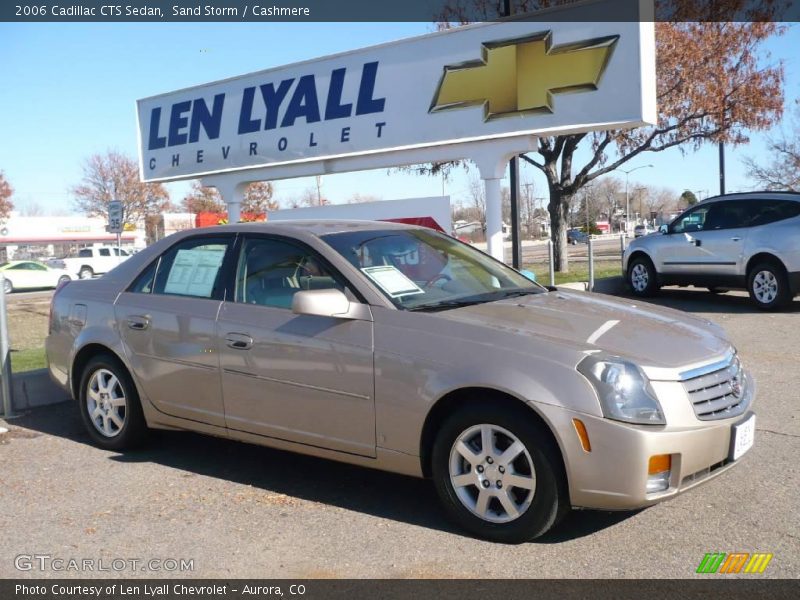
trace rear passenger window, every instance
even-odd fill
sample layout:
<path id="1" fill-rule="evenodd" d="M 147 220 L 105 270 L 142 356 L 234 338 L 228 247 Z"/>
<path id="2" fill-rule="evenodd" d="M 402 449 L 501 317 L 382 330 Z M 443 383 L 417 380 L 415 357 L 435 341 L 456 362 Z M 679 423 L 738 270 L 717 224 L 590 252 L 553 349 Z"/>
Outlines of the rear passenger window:
<path id="1" fill-rule="evenodd" d="M 186 240 L 174 246 L 161 257 L 154 283 L 153 293 L 159 294 L 208 298 L 221 298 L 222 281 L 221 270 L 224 258 L 230 243 L 229 238 L 223 237 L 206 237 Z"/>
<path id="2" fill-rule="evenodd" d="M 290 309 L 294 293 L 302 290 L 325 289 L 335 288 L 344 291 L 345 287 L 341 282 L 314 254 L 299 246 L 278 240 L 276 239 L 246 239 L 242 246 L 237 272 L 235 302 Z"/>
<path id="3" fill-rule="evenodd" d="M 129 287 L 128 292 L 141 293 L 148 294 L 152 292 L 156 269 L 158 264 L 158 260 L 155 260 L 150 266 L 137 277 L 133 284 Z"/>
<path id="4" fill-rule="evenodd" d="M 106 248 L 103 248 L 99 250 L 99 256 L 107 257 L 111 257 L 110 250 Z"/>
<path id="5" fill-rule="evenodd" d="M 751 216 L 750 225 L 755 226 L 764 225 L 782 220 L 795 217 L 800 216 L 800 202 L 788 200 L 751 200 L 749 203 L 749 212 Z"/>

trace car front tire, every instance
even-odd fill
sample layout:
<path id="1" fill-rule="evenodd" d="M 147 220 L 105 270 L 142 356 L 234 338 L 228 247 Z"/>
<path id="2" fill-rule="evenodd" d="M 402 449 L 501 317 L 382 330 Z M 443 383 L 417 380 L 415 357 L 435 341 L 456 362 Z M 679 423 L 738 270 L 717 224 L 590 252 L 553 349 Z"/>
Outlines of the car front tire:
<path id="1" fill-rule="evenodd" d="M 138 446 L 146 438 L 147 428 L 136 388 L 128 372 L 118 359 L 106 354 L 101 354 L 91 359 L 86 366 L 81 377 L 78 402 L 82 421 L 94 443 L 104 449 L 120 451 Z"/>
<path id="2" fill-rule="evenodd" d="M 543 535 L 555 526 L 569 510 L 568 492 L 559 450 L 544 426 L 525 407 L 515 410 L 505 406 L 475 404 L 458 410 L 442 425 L 434 444 L 432 458 L 432 472 L 437 493 L 451 520 L 477 537 L 503 543 L 522 543 Z"/>
<path id="3" fill-rule="evenodd" d="M 87 266 L 85 266 L 80 269 L 79 274 L 79 278 L 82 279 L 90 279 L 94 276 L 94 272 L 92 268 Z"/>
<path id="4" fill-rule="evenodd" d="M 767 311 L 780 309 L 790 302 L 792 296 L 790 291 L 788 279 L 784 269 L 780 266 L 771 262 L 764 262 L 756 265 L 748 271 L 747 288 L 751 299 L 759 309 Z"/>
<path id="5" fill-rule="evenodd" d="M 637 296 L 644 297 L 651 296 L 657 293 L 659 287 L 657 279 L 657 273 L 651 261 L 647 258 L 642 256 L 638 256 L 631 261 L 628 269 L 627 282 L 633 294 Z"/>

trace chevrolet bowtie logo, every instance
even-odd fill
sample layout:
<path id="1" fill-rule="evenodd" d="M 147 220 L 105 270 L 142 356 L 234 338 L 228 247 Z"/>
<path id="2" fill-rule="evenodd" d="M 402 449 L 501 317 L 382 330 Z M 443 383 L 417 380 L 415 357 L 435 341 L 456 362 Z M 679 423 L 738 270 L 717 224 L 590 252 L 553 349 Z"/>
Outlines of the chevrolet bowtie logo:
<path id="1" fill-rule="evenodd" d="M 528 113 L 553 113 L 553 93 L 596 90 L 619 36 L 610 36 L 552 47 L 550 31 L 525 38 L 484 43 L 481 49 L 482 59 L 456 65 L 446 66 L 429 112 L 433 112 L 483 104 L 485 120 Z"/>

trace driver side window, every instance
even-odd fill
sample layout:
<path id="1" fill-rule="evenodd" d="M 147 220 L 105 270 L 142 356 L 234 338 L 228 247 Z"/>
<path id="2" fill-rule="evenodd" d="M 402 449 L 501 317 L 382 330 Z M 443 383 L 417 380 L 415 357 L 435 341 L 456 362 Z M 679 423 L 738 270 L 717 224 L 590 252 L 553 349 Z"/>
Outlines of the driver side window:
<path id="1" fill-rule="evenodd" d="M 705 221 L 711 205 L 699 206 L 685 213 L 674 221 L 671 225 L 669 231 L 671 233 L 688 233 L 700 231 L 704 229 Z"/>

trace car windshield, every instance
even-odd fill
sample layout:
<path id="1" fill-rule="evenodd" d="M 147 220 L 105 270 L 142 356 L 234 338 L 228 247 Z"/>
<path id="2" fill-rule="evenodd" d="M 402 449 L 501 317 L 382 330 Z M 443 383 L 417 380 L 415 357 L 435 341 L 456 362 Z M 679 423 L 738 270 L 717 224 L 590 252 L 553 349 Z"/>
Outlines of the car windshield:
<path id="1" fill-rule="evenodd" d="M 439 310 L 498 300 L 521 295 L 543 293 L 546 289 L 480 251 L 451 237 L 426 229 L 388 229 L 328 234 L 321 238 L 363 273 L 399 308 L 409 310 Z"/>

